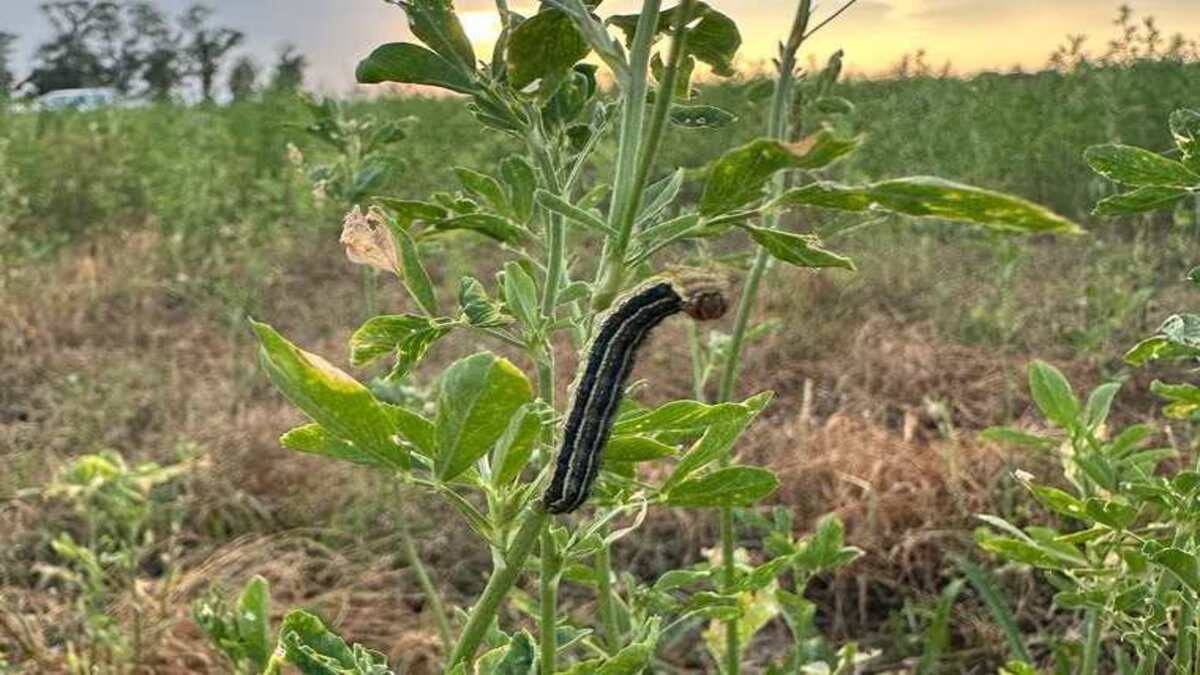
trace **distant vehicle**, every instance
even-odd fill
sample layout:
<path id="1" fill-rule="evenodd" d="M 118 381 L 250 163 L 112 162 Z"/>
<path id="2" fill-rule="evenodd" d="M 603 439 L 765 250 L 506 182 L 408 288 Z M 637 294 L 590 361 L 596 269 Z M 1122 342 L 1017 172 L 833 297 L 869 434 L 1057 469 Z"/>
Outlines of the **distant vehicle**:
<path id="1" fill-rule="evenodd" d="M 111 88 L 80 88 L 58 90 L 50 92 L 38 98 L 33 105 L 33 109 L 41 111 L 52 111 L 69 110 L 90 111 L 120 105 L 121 101 L 118 92 Z"/>

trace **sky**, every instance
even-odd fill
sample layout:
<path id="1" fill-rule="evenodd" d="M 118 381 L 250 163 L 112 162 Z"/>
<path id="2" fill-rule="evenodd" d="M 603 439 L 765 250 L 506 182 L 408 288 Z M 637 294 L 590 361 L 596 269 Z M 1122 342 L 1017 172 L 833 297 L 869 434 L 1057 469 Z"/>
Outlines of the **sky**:
<path id="1" fill-rule="evenodd" d="M 1089 34 L 1088 46 L 1099 53 L 1114 32 L 1112 24 L 1120 0 L 862 0 L 807 44 L 805 57 L 821 61 L 835 49 L 844 48 L 849 71 L 866 74 L 883 73 L 905 54 L 924 48 L 929 63 L 937 68 L 949 60 L 957 74 L 988 70 L 1006 70 L 1016 65 L 1035 69 L 1045 64 L 1049 54 L 1071 34 Z M 311 63 L 309 85 L 327 92 L 342 92 L 351 86 L 355 63 L 379 43 L 408 39 L 408 33 L 402 11 L 379 0 L 205 0 L 216 9 L 219 22 L 242 30 L 249 36 L 244 51 L 267 63 L 282 43 L 292 42 L 308 55 Z M 745 42 L 740 58 L 745 66 L 760 65 L 771 56 L 789 26 L 797 0 L 708 0 L 709 4 L 738 20 Z M 0 30 L 22 36 L 16 47 L 18 73 L 23 73 L 38 42 L 47 35 L 47 25 L 37 9 L 42 0 L 0 0 Z M 1153 14 L 1166 35 L 1179 32 L 1200 39 L 1200 0 L 1130 0 L 1139 15 Z M 492 0 L 456 0 L 457 8 L 481 55 L 490 46 L 496 27 Z M 641 3 L 634 0 L 606 0 L 601 14 L 631 11 Z M 195 0 L 158 0 L 161 7 L 176 15 Z M 817 0 L 816 16 L 824 16 L 841 5 L 844 0 Z M 509 0 L 514 9 L 530 10 L 531 1 Z"/>

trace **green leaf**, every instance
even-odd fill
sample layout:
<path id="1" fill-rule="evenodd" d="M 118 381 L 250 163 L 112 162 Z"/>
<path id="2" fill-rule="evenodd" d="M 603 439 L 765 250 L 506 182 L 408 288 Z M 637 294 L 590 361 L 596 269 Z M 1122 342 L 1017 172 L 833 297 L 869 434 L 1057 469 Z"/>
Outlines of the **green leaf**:
<path id="1" fill-rule="evenodd" d="M 706 475 L 684 481 L 669 491 L 666 496 L 666 503 L 671 506 L 700 508 L 709 507 L 751 507 L 775 492 L 779 485 L 779 480 L 772 471 L 758 467 L 748 467 L 740 466 L 720 469 Z"/>
<path id="2" fill-rule="evenodd" d="M 460 20 L 454 11 L 453 0 L 404 0 L 401 4 L 408 18 L 411 31 L 416 37 L 449 62 L 457 65 L 469 73 L 474 70 L 476 60 L 474 50 Z"/>
<path id="3" fill-rule="evenodd" d="M 615 236 L 615 232 L 600 216 L 571 204 L 560 197 L 543 189 L 538 189 L 535 194 L 536 202 L 545 209 L 558 214 L 569 220 L 585 227 L 606 237 Z"/>
<path id="4" fill-rule="evenodd" d="M 1024 636 L 1005 599 L 1005 595 L 1000 591 L 988 571 L 964 559 L 958 559 L 956 562 L 989 609 L 996 623 L 1004 633 L 1012 655 L 1024 661 L 1032 660 L 1024 643 Z M 1018 672 L 1022 673 L 1026 671 L 1014 671 L 1014 675 Z"/>
<path id="5" fill-rule="evenodd" d="M 717 107 L 708 105 L 672 105 L 669 114 L 669 119 L 676 126 L 693 129 L 716 129 L 726 127 L 735 123 L 738 119 L 737 115 Z"/>
<path id="6" fill-rule="evenodd" d="M 508 361 L 486 351 L 456 362 L 445 372 L 438 401 L 435 426 L 438 454 L 436 458 L 436 474 L 442 481 L 449 481 L 468 469 L 489 450 L 505 431 L 517 410 L 532 399 L 532 386 L 524 374 Z"/>
<path id="7" fill-rule="evenodd" d="M 705 2 L 696 2 L 688 19 L 687 54 L 693 55 L 696 59 L 710 66 L 715 74 L 725 77 L 733 76 L 736 72 L 733 66 L 733 60 L 742 43 L 742 38 L 735 22 L 727 16 L 713 9 Z M 619 15 L 608 18 L 608 23 L 617 26 L 626 36 L 627 45 L 632 44 L 640 15 Z M 660 12 L 656 30 L 657 34 L 666 34 L 676 25 L 676 18 L 679 7 Z"/>
<path id="8" fill-rule="evenodd" d="M 510 262 L 504 267 L 503 280 L 505 303 L 511 314 L 524 324 L 530 331 L 536 331 L 542 323 L 542 318 L 539 305 L 536 283 L 518 262 Z"/>
<path id="9" fill-rule="evenodd" d="M 1164 411 L 1168 416 L 1177 419 L 1190 419 L 1200 413 L 1200 387 L 1189 384 L 1168 384 L 1160 381 L 1156 381 L 1151 384 L 1151 392 L 1170 402 Z"/>
<path id="10" fill-rule="evenodd" d="M 811 575 L 821 574 L 847 565 L 863 555 L 863 551 L 854 547 L 845 547 L 844 542 L 844 524 L 836 515 L 830 514 L 819 519 L 815 533 L 802 541 L 795 556 L 794 565 Z"/>
<path id="11" fill-rule="evenodd" d="M 1151 185 L 1138 188 L 1132 191 L 1108 197 L 1099 201 L 1093 211 L 1094 216 L 1109 217 L 1134 214 L 1163 209 L 1171 206 L 1190 193 L 1186 190 L 1180 188 Z"/>
<path id="12" fill-rule="evenodd" d="M 1045 486 L 1030 486 L 1031 490 L 1040 502 L 1052 510 L 1062 515 L 1081 520 L 1089 518 L 1085 504 L 1067 493 L 1056 488 Z"/>
<path id="13" fill-rule="evenodd" d="M 517 245 L 528 239 L 529 233 L 524 228 L 508 219 L 497 215 L 481 213 L 473 213 L 445 220 L 435 222 L 434 227 L 440 231 L 465 230 L 476 232 L 504 244 Z"/>
<path id="14" fill-rule="evenodd" d="M 793 145 L 766 139 L 760 139 L 728 152 L 716 161 L 709 173 L 700 205 L 701 215 L 712 216 L 728 213 L 762 198 L 766 183 L 778 172 L 787 169 L 817 169 L 856 147 L 857 140 L 840 139 L 828 131 L 822 131 L 815 136 Z"/>
<path id="15" fill-rule="evenodd" d="M 468 276 L 462 278 L 460 282 L 459 303 L 464 317 L 470 325 L 482 328 L 494 328 L 504 326 L 512 323 L 512 318 L 504 314 L 502 305 L 489 297 L 482 283 L 476 279 Z"/>
<path id="16" fill-rule="evenodd" d="M 859 187 L 820 182 L 789 190 L 770 206 L 775 207 L 806 206 L 856 212 L 879 210 L 905 215 L 977 223 L 1000 231 L 1019 232 L 1057 232 L 1073 234 L 1084 232 L 1079 226 L 1045 208 L 1014 196 L 949 181 L 940 178 L 919 176 L 890 180 Z"/>
<path id="17" fill-rule="evenodd" d="M 505 431 L 496 444 L 495 459 L 493 463 L 494 476 L 493 483 L 498 486 L 511 483 L 519 478 L 522 471 L 527 464 L 543 428 L 541 417 L 536 404 L 524 404 L 511 418 Z"/>
<path id="18" fill-rule="evenodd" d="M 361 367 L 381 357 L 394 352 L 398 361 L 388 378 L 399 379 L 407 375 L 424 356 L 432 345 L 453 330 L 453 324 L 445 320 L 413 315 L 382 315 L 370 319 L 351 336 L 350 343 L 351 363 L 356 367 Z"/>
<path id="19" fill-rule="evenodd" d="M 1036 360 L 1029 365 L 1029 384 L 1032 397 L 1044 416 L 1059 427 L 1067 430 L 1075 428 L 1078 424 L 1080 409 L 1079 403 L 1068 381 L 1058 369 L 1044 361 Z"/>
<path id="20" fill-rule="evenodd" d="M 652 410 L 639 410 L 621 415 L 614 426 L 613 435 L 646 434 L 688 432 L 701 432 L 711 426 L 743 420 L 748 413 L 746 405 L 737 403 L 707 404 L 696 401 L 673 401 Z"/>
<path id="21" fill-rule="evenodd" d="M 647 187 L 638 216 L 638 223 L 645 223 L 656 217 L 668 207 L 676 202 L 687 174 L 683 168 L 677 170 Z"/>
<path id="22" fill-rule="evenodd" d="M 382 467 L 392 466 L 377 457 L 359 449 L 352 443 L 337 437 L 316 423 L 311 423 L 293 429 L 280 437 L 280 442 L 283 447 L 298 452 L 343 460 L 362 465 Z"/>
<path id="23" fill-rule="evenodd" d="M 535 641 L 527 631 L 522 630 L 514 635 L 511 641 L 505 649 L 503 658 L 497 663 L 493 669 L 486 671 L 491 675 L 537 675 Z"/>
<path id="24" fill-rule="evenodd" d="M 331 433 L 354 443 L 356 447 L 387 465 L 402 469 L 408 466 L 408 453 L 392 439 L 397 430 L 382 406 L 364 386 L 322 358 L 299 349 L 285 339 L 267 324 L 251 321 L 260 343 L 260 359 L 273 384 L 290 402 Z"/>
<path id="25" fill-rule="evenodd" d="M 384 410 L 392 419 L 401 436 L 410 442 L 424 454 L 429 457 L 433 456 L 435 447 L 433 423 L 420 414 L 396 405 L 382 403 Z"/>
<path id="26" fill-rule="evenodd" d="M 664 491 L 669 492 L 689 478 L 694 473 L 704 467 L 728 455 L 736 442 L 740 438 L 756 415 L 756 411 L 746 410 L 744 415 L 731 421 L 710 426 L 703 435 L 685 454 L 663 486 Z"/>
<path id="27" fill-rule="evenodd" d="M 1083 418 L 1085 426 L 1090 429 L 1096 429 L 1107 420 L 1115 396 L 1121 388 L 1121 382 L 1110 382 L 1099 386 L 1091 393 L 1085 406 Z"/>
<path id="28" fill-rule="evenodd" d="M 1115 501 L 1092 497 L 1086 501 L 1086 512 L 1088 517 L 1095 521 L 1112 529 L 1121 531 L 1126 530 L 1133 524 L 1138 514 L 1137 508 Z"/>
<path id="29" fill-rule="evenodd" d="M 1152 559 L 1154 563 L 1167 569 L 1194 593 L 1200 594 L 1200 561 L 1196 556 L 1178 548 L 1167 548 L 1154 555 Z"/>
<path id="30" fill-rule="evenodd" d="M 1169 317 L 1160 328 L 1158 334 L 1139 343 L 1125 355 L 1126 362 L 1140 367 L 1151 360 L 1162 359 L 1200 358 L 1200 315 L 1186 314 Z"/>
<path id="31" fill-rule="evenodd" d="M 1061 570 L 1066 570 L 1076 566 L 1063 561 L 1059 555 L 1041 545 L 1006 537 L 990 537 L 978 542 L 981 548 L 1013 561 L 1044 569 Z"/>
<path id="32" fill-rule="evenodd" d="M 403 282 L 410 294 L 428 315 L 438 315 L 437 300 L 432 281 L 421 261 L 417 245 L 407 231 L 399 227 L 392 227 L 393 237 L 398 246 L 401 255 Z"/>
<path id="33" fill-rule="evenodd" d="M 678 448 L 648 437 L 635 435 L 622 435 L 612 437 L 604 450 L 604 462 L 645 462 L 675 456 L 678 452 Z"/>
<path id="34" fill-rule="evenodd" d="M 501 174 L 508 189 L 509 199 L 515 214 L 520 222 L 528 222 L 533 216 L 534 195 L 537 184 L 537 176 L 535 170 L 528 160 L 520 155 L 513 155 L 504 159 L 501 163 Z"/>
<path id="35" fill-rule="evenodd" d="M 924 637 L 924 650 L 917 666 L 916 672 L 921 675 L 941 672 L 939 663 L 943 654 L 950 646 L 950 625 L 953 607 L 962 589 L 965 579 L 955 579 L 944 588 Z"/>
<path id="36" fill-rule="evenodd" d="M 856 110 L 855 105 L 850 101 L 844 98 L 836 96 L 823 96 L 815 101 L 813 105 L 820 112 L 826 114 L 837 114 L 846 115 L 851 114 Z"/>
<path id="37" fill-rule="evenodd" d="M 536 81 L 541 80 L 538 95 L 546 99 L 557 90 L 560 83 L 572 70 L 573 66 L 587 56 L 591 49 L 587 41 L 569 16 L 557 9 L 547 9 L 522 22 L 510 35 L 508 54 L 508 75 L 511 86 L 518 90 L 523 90 Z"/>
<path id="38" fill-rule="evenodd" d="M 818 268 L 827 268 L 831 267 L 856 270 L 853 260 L 822 248 L 819 241 L 816 237 L 748 225 L 739 226 L 748 232 L 753 240 L 765 249 L 775 258 L 799 267 Z"/>
<path id="39" fill-rule="evenodd" d="M 389 211 L 394 215 L 396 226 L 406 228 L 415 221 L 436 221 L 446 219 L 450 214 L 447 209 L 439 205 L 425 202 L 388 197 L 373 197 L 374 201 Z"/>
<path id="40" fill-rule="evenodd" d="M 991 427 L 980 432 L 979 437 L 984 440 L 1040 449 L 1048 449 L 1056 447 L 1061 442 L 1056 439 L 1029 433 L 1010 427 Z"/>
<path id="41" fill-rule="evenodd" d="M 317 616 L 302 610 L 293 610 L 286 615 L 280 633 L 280 646 L 288 661 L 297 667 L 305 675 L 390 675 L 384 655 L 366 650 L 359 645 L 351 647 L 333 631 L 327 628 Z"/>
<path id="42" fill-rule="evenodd" d="M 476 93 L 478 87 L 471 77 L 435 53 L 418 45 L 407 43 L 389 43 L 376 48 L 368 57 L 359 63 L 356 72 L 357 82 L 361 84 L 374 84 L 389 82 L 435 86 L 466 94 Z"/>
<path id="43" fill-rule="evenodd" d="M 1144 149 L 1126 145 L 1110 144 L 1089 147 L 1085 152 L 1085 159 L 1094 171 L 1115 182 L 1136 186 L 1164 186 L 1182 188 L 1188 188 L 1200 185 L 1200 176 L 1181 163 Z"/>
<path id="44" fill-rule="evenodd" d="M 488 204 L 499 214 L 506 217 L 513 215 L 512 208 L 505 190 L 498 180 L 493 177 L 465 167 L 456 167 L 454 171 L 465 191 L 477 200 Z"/>
<path id="45" fill-rule="evenodd" d="M 1190 168 L 1193 172 L 1200 173 L 1200 113 L 1194 110 L 1182 109 L 1174 112 L 1170 117 L 1170 126 L 1176 145 L 1181 152 L 1184 164 Z"/>
<path id="46" fill-rule="evenodd" d="M 270 600 L 268 582 L 261 576 L 256 575 L 246 585 L 238 598 L 236 620 L 237 631 L 248 657 L 260 670 L 266 666 L 272 651 L 269 608 Z"/>

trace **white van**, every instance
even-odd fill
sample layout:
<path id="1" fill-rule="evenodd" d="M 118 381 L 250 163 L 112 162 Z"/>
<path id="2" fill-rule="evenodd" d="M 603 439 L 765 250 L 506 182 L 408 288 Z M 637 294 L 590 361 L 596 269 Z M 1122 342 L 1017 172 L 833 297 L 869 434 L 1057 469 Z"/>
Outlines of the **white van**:
<path id="1" fill-rule="evenodd" d="M 89 111 L 118 105 L 119 95 L 113 88 L 81 88 L 79 89 L 67 89 L 52 91 L 40 97 L 35 101 L 33 109 L 44 111 L 73 110 Z"/>

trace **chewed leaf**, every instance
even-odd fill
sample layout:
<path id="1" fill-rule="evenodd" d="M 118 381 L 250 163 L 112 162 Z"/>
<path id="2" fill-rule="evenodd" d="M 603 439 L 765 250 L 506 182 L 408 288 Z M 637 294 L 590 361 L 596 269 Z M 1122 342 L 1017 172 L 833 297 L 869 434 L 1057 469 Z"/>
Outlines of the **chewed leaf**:
<path id="1" fill-rule="evenodd" d="M 340 438 L 352 442 L 359 449 L 383 463 L 399 468 L 407 468 L 409 458 L 406 451 L 393 440 L 397 428 L 381 404 L 363 385 L 319 356 L 302 351 L 286 340 L 268 325 L 251 321 L 259 339 L 261 361 L 272 382 L 285 397 L 328 431 Z"/>
<path id="2" fill-rule="evenodd" d="M 317 423 L 311 423 L 306 425 L 292 429 L 280 438 L 280 442 L 283 447 L 298 452 L 343 460 L 367 466 L 389 466 L 375 456 L 358 449 L 354 444 L 339 438 L 329 432 Z"/>
<path id="3" fill-rule="evenodd" d="M 1125 356 L 1125 362 L 1135 366 L 1141 366 L 1152 360 L 1165 359 L 1200 358 L 1200 315 L 1185 314 L 1170 317 L 1164 322 L 1157 335 L 1148 338 L 1131 349 Z"/>
<path id="4" fill-rule="evenodd" d="M 1150 151 L 1138 147 L 1114 144 L 1089 147 L 1085 153 L 1085 159 L 1094 171 L 1116 182 L 1134 186 L 1162 186 L 1184 188 L 1200 186 L 1200 176 L 1181 163 Z"/>
<path id="5" fill-rule="evenodd" d="M 733 60 L 742 44 L 742 38 L 736 23 L 729 17 L 711 8 L 707 3 L 698 2 L 693 5 L 688 21 L 687 53 L 710 66 L 715 74 L 725 77 L 734 76 Z M 617 26 L 625 35 L 628 43 L 632 43 L 640 15 L 620 15 L 608 18 L 608 23 Z M 668 33 L 676 23 L 679 7 L 660 12 L 656 29 L 659 34 Z"/>
<path id="6" fill-rule="evenodd" d="M 397 365 L 390 377 L 397 378 L 403 377 L 423 358 L 432 344 L 446 335 L 453 329 L 453 322 L 414 315 L 383 315 L 369 320 L 353 334 L 350 341 L 351 363 L 355 366 L 363 366 L 385 355 L 396 353 Z"/>
<path id="7" fill-rule="evenodd" d="M 700 128 L 713 129 L 726 127 L 737 121 L 737 115 L 723 109 L 714 106 L 704 105 L 689 106 L 681 105 L 673 105 L 670 110 L 670 121 L 679 127 L 696 129 Z"/>
<path id="8" fill-rule="evenodd" d="M 910 177 L 890 180 L 864 186 L 849 186 L 826 182 L 815 183 L 790 190 L 773 203 L 772 207 L 806 206 L 856 212 L 879 210 L 905 215 L 975 223 L 1003 231 L 1036 233 L 1045 232 L 1079 233 L 1083 231 L 1079 226 L 1043 207 L 1014 196 L 933 177 Z"/>
<path id="9" fill-rule="evenodd" d="M 437 54 L 419 45 L 407 43 L 389 43 L 376 48 L 368 57 L 359 63 L 356 72 L 356 78 L 359 84 L 375 84 L 389 82 L 435 86 L 466 94 L 474 93 L 478 87 L 472 77 Z"/>
<path id="10" fill-rule="evenodd" d="M 536 14 L 517 26 L 510 37 L 508 53 L 508 74 L 510 85 L 519 91 L 539 80 L 543 81 L 538 93 L 545 98 L 553 93 L 575 64 L 587 56 L 591 49 L 588 42 L 568 15 L 558 9 L 547 9 Z"/>
<path id="11" fill-rule="evenodd" d="M 834 267 L 855 270 L 854 262 L 848 258 L 824 249 L 815 238 L 782 231 L 746 225 L 742 226 L 755 241 L 777 259 L 799 267 L 820 268 Z"/>
<path id="12" fill-rule="evenodd" d="M 700 212 L 708 217 L 733 211 L 749 204 L 762 197 L 766 184 L 776 173 L 788 169 L 818 169 L 857 147 L 858 139 L 843 139 L 826 129 L 796 144 L 785 144 L 772 140 L 760 139 L 726 153 L 715 163 L 710 171 L 700 205 Z"/>
<path id="13" fill-rule="evenodd" d="M 1194 172 L 1200 173 L 1200 112 L 1187 109 L 1182 109 L 1174 112 L 1170 117 L 1170 127 L 1176 144 L 1182 155 L 1184 164 Z"/>

